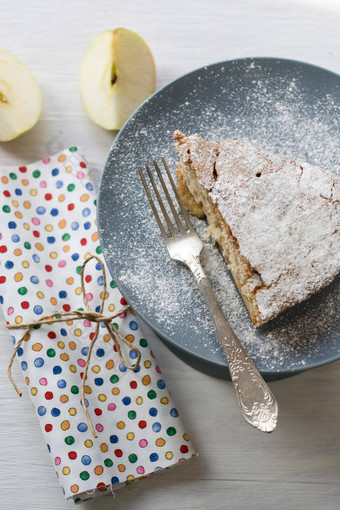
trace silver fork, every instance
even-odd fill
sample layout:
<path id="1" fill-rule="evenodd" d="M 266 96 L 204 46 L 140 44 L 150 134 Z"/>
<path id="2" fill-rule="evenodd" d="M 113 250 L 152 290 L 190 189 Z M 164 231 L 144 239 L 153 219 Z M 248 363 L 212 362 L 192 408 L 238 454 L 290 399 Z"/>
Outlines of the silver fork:
<path id="1" fill-rule="evenodd" d="M 274 396 L 251 360 L 232 329 L 217 299 L 200 263 L 200 254 L 203 248 L 203 244 L 194 229 L 179 196 L 169 168 L 164 158 L 161 158 L 184 219 L 184 225 L 177 212 L 157 162 L 153 161 L 154 166 L 179 232 L 177 232 L 167 212 L 149 165 L 145 165 L 147 173 L 169 232 L 168 234 L 159 215 L 143 172 L 142 167 L 138 167 L 139 173 L 154 215 L 172 260 L 180 261 L 190 268 L 196 278 L 197 284 L 205 300 L 213 318 L 219 339 L 223 348 L 242 414 L 246 421 L 253 426 L 264 432 L 271 432 L 276 428 L 278 419 L 278 406 Z"/>

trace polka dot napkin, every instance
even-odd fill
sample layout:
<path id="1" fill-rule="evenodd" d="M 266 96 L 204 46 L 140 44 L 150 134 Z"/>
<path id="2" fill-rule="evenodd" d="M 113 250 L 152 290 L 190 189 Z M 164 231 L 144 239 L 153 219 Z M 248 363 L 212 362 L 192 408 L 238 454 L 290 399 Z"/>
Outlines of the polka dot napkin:
<path id="1" fill-rule="evenodd" d="M 81 402 L 80 389 L 82 376 L 90 343 L 94 336 L 95 325 L 87 320 L 35 326 L 18 351 L 18 357 L 32 401 L 65 496 L 77 502 L 86 500 L 190 458 L 195 454 L 153 354 L 132 311 L 120 315 L 115 321 L 115 325 L 123 335 L 141 351 L 141 362 L 137 369 L 129 370 L 122 364 L 104 325 L 100 328 L 99 337 L 94 348 L 85 388 L 86 401 L 98 438 L 91 434 Z M 0 301 L 6 320 L 11 323 L 19 324 L 35 320 L 47 314 L 83 307 L 80 283 L 81 264 L 92 254 L 101 254 L 96 225 L 96 199 L 93 185 L 86 170 L 86 163 L 75 146 L 58 155 L 38 163 L 1 172 L 0 200 L 1 214 L 0 237 Z M 87 264 L 85 271 L 86 293 L 90 306 L 98 312 L 103 290 L 103 277 L 100 264 L 94 259 Z M 113 282 L 108 278 L 108 289 L 103 313 L 108 316 L 121 309 L 126 303 Z M 23 329 L 15 329 L 12 338 L 14 344 L 22 337 Z M 137 352 L 125 349 L 124 353 L 132 364 Z M 13 398 L 17 398 L 13 388 Z"/>

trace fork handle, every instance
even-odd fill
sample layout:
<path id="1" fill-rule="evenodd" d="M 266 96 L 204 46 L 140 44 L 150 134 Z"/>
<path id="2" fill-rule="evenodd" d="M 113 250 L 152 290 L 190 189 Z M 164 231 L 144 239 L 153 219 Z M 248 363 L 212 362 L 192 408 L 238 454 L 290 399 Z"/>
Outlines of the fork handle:
<path id="1" fill-rule="evenodd" d="M 248 423 L 262 431 L 267 432 L 271 432 L 276 428 L 278 419 L 278 406 L 274 396 L 266 383 L 236 336 L 221 307 L 202 267 L 198 257 L 193 257 L 187 264 L 192 271 L 197 281 L 198 286 L 205 300 L 213 318 L 219 339 L 223 348 L 228 365 L 232 381 L 235 388 L 240 408 L 243 416 Z"/>

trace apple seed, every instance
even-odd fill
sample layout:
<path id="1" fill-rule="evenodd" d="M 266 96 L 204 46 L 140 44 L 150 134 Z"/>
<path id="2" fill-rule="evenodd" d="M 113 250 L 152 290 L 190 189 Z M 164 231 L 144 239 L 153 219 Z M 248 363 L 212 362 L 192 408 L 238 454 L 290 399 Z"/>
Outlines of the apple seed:
<path id="1" fill-rule="evenodd" d="M 114 62 L 113 61 L 111 68 L 111 85 L 115 85 L 113 84 L 115 83 L 117 79 L 116 70 L 116 66 Z"/>

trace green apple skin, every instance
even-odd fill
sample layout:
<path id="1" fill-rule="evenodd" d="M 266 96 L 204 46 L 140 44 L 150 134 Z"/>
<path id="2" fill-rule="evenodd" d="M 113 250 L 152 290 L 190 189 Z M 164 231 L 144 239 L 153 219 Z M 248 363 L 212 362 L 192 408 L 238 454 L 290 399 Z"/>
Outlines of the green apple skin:
<path id="1" fill-rule="evenodd" d="M 0 141 L 9 141 L 14 139 L 31 129 L 36 124 L 40 117 L 42 109 L 42 95 L 38 84 L 35 78 L 29 69 L 15 56 L 4 49 L 0 48 Z"/>
<path id="2" fill-rule="evenodd" d="M 119 130 L 138 106 L 154 92 L 156 76 L 154 60 L 150 49 L 144 40 L 139 35 L 132 31 L 124 28 L 118 28 L 114 30 L 108 30 L 98 35 L 91 43 L 84 57 L 80 73 L 80 94 L 84 108 L 88 116 L 98 125 L 109 130 Z"/>

